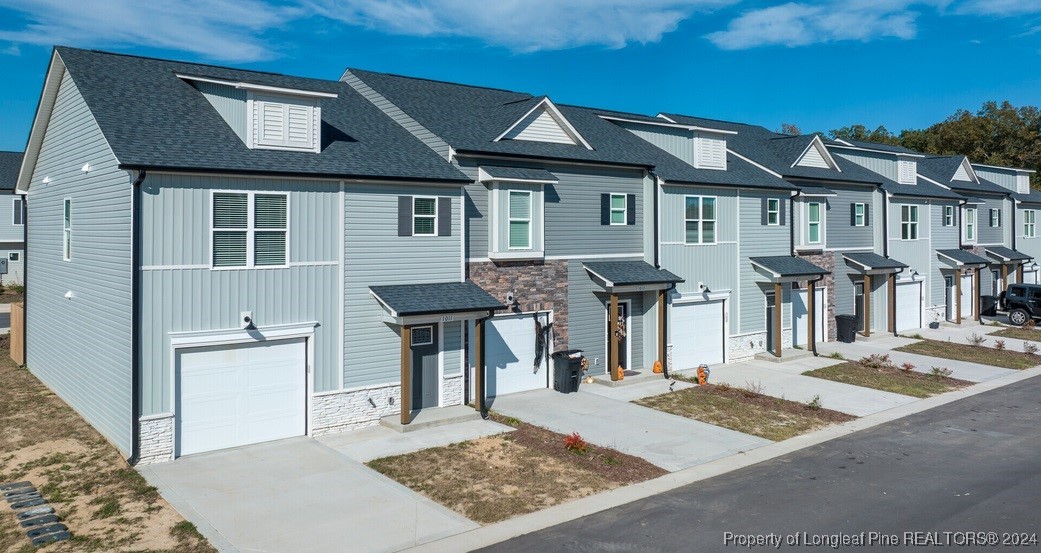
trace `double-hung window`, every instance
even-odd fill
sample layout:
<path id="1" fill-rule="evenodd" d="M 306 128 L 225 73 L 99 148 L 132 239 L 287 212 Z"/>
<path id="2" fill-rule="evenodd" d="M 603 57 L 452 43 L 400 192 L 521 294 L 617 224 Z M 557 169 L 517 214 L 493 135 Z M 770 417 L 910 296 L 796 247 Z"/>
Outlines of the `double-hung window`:
<path id="1" fill-rule="evenodd" d="M 437 198 L 433 197 L 413 197 L 413 236 L 435 236 L 437 233 Z"/>
<path id="2" fill-rule="evenodd" d="M 1024 222 L 1023 233 L 1024 237 L 1031 238 L 1036 237 L 1036 210 L 1024 210 L 1023 215 Z"/>
<path id="3" fill-rule="evenodd" d="M 821 244 L 821 204 L 818 202 L 811 202 L 807 204 L 807 244 Z"/>
<path id="4" fill-rule="evenodd" d="M 63 259 L 70 262 L 72 255 L 72 203 L 71 198 L 65 198 L 63 202 Z"/>
<path id="5" fill-rule="evenodd" d="M 287 265 L 287 241 L 288 197 L 284 194 L 245 192 L 213 192 L 212 262 L 214 268 L 280 266 Z"/>
<path id="6" fill-rule="evenodd" d="M 767 225 L 776 226 L 780 224 L 780 199 L 774 198 L 769 198 L 767 201 Z"/>
<path id="7" fill-rule="evenodd" d="M 12 225 L 19 226 L 24 224 L 23 199 L 21 198 L 15 198 L 13 202 Z"/>
<path id="8" fill-rule="evenodd" d="M 976 220 L 977 210 L 974 208 L 970 208 L 965 210 L 965 231 L 964 236 L 966 241 L 976 241 Z"/>
<path id="9" fill-rule="evenodd" d="M 901 239 L 906 240 L 918 240 L 918 206 L 911 206 L 905 205 L 901 207 Z"/>
<path id="10" fill-rule="evenodd" d="M 610 194 L 610 225 L 627 225 L 627 199 L 626 194 Z"/>
<path id="11" fill-rule="evenodd" d="M 866 226 L 866 204 L 862 203 L 854 203 L 854 226 L 859 227 Z"/>
<path id="12" fill-rule="evenodd" d="M 990 227 L 996 228 L 1001 226 L 1001 211 L 998 209 L 990 209 Z"/>
<path id="13" fill-rule="evenodd" d="M 532 249 L 532 191 L 526 191 L 510 190 L 508 198 L 508 214 L 509 218 L 508 225 L 508 249 Z"/>
<path id="14" fill-rule="evenodd" d="M 954 226 L 954 206 L 944 206 L 943 219 L 943 226 Z"/>
<path id="15" fill-rule="evenodd" d="M 716 197 L 686 196 L 685 201 L 685 244 L 714 244 L 716 240 Z"/>

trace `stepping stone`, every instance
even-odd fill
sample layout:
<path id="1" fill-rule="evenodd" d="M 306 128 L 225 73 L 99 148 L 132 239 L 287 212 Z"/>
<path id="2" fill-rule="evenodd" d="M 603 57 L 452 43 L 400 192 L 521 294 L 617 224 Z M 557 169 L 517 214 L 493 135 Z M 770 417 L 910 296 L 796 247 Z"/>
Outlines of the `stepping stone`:
<path id="1" fill-rule="evenodd" d="M 13 510 L 20 510 L 28 508 L 46 504 L 45 500 L 41 498 L 33 499 L 17 503 L 14 503 L 10 505 Z"/>
<path id="2" fill-rule="evenodd" d="M 29 492 L 24 494 L 20 494 L 4 498 L 10 504 L 22 502 L 34 499 L 39 499 L 42 497 L 40 493 L 35 491 L 33 492 Z"/>
<path id="3" fill-rule="evenodd" d="M 22 521 L 20 524 L 23 528 L 32 528 L 49 524 L 58 522 L 59 518 L 53 514 L 49 514 L 40 516 Z"/>
<path id="4" fill-rule="evenodd" d="M 19 482 L 0 484 L 0 491 L 8 491 L 13 490 L 17 488 L 33 487 L 30 481 L 26 481 Z"/>
<path id="5" fill-rule="evenodd" d="M 42 506 L 38 507 L 35 507 L 22 512 L 17 515 L 18 520 L 21 521 L 43 515 L 54 513 L 54 508 L 47 506 Z"/>
<path id="6" fill-rule="evenodd" d="M 66 532 L 69 530 L 64 524 L 56 523 L 32 529 L 26 533 L 29 538 L 34 539 L 49 534 L 61 532 Z"/>
<path id="7" fill-rule="evenodd" d="M 31 486 L 28 487 L 20 488 L 14 490 L 2 492 L 2 497 L 9 498 L 32 493 L 38 493 L 37 489 Z"/>
<path id="8" fill-rule="evenodd" d="M 66 531 L 62 531 L 41 536 L 33 539 L 32 544 L 37 547 L 40 547 L 49 543 L 71 539 L 71 534 Z"/>

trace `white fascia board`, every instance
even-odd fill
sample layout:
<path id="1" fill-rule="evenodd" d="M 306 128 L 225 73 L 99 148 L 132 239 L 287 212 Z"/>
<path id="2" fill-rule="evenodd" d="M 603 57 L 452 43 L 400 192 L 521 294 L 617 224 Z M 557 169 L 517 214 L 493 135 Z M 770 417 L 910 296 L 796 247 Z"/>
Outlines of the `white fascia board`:
<path id="1" fill-rule="evenodd" d="M 1013 171 L 1019 173 L 1035 173 L 1036 170 L 1021 168 L 1010 167 L 989 165 L 977 163 L 971 163 L 971 166 L 980 168 L 1000 170 L 1009 171 Z"/>
<path id="2" fill-rule="evenodd" d="M 962 161 L 962 166 L 965 168 L 966 172 L 970 177 L 974 183 L 979 184 L 979 179 L 974 170 L 970 161 L 967 156 L 963 156 Z"/>
<path id="3" fill-rule="evenodd" d="M 489 183 L 494 182 L 518 184 L 531 184 L 538 185 L 555 184 L 559 183 L 559 179 L 532 179 L 495 177 L 488 173 L 483 167 L 479 167 L 478 181 L 482 183 Z"/>
<path id="4" fill-rule="evenodd" d="M 338 94 L 322 92 L 271 86 L 237 81 L 231 81 L 185 74 L 176 74 L 177 77 L 186 80 L 201 82 L 205 82 L 233 87 L 237 89 L 256 91 L 311 98 L 337 98 Z"/>
<path id="5" fill-rule="evenodd" d="M 738 131 L 733 131 L 714 128 L 682 124 L 669 121 L 663 122 L 657 122 L 613 116 L 603 115 L 597 115 L 602 119 L 610 121 L 630 123 L 681 129 L 686 130 L 727 135 L 737 135 Z"/>
<path id="6" fill-rule="evenodd" d="M 32 169 L 36 165 L 58 93 L 66 68 L 57 51 L 53 51 L 51 61 L 45 79 L 38 107 L 32 125 L 29 139 L 16 182 L 16 192 L 21 193 L 27 193 L 32 175 Z"/>
<path id="7" fill-rule="evenodd" d="M 512 124 L 503 132 L 492 141 L 497 142 L 501 140 L 530 115 L 537 110 L 541 108 L 546 109 L 555 120 L 564 127 L 566 132 L 570 135 L 584 147 L 589 150 L 594 150 L 591 146 L 565 117 L 549 98 L 545 97 L 533 107 L 525 113 L 516 121 Z"/>
<path id="8" fill-rule="evenodd" d="M 903 157 L 910 158 L 923 158 L 927 157 L 926 155 L 903 152 L 899 152 L 856 146 L 841 140 L 835 140 L 841 144 L 833 144 L 829 146 L 836 148 L 863 151 L 882 154 L 899 158 Z"/>
<path id="9" fill-rule="evenodd" d="M 927 177 L 919 173 L 916 173 L 916 177 L 924 180 L 930 183 L 941 187 L 947 190 L 951 190 L 950 187 L 930 178 Z"/>
<path id="10" fill-rule="evenodd" d="M 586 266 L 582 266 L 586 271 L 601 281 L 602 281 L 605 289 L 610 289 L 614 287 L 614 283 L 608 279 Z"/>
<path id="11" fill-rule="evenodd" d="M 772 175 L 778 178 L 784 178 L 781 174 L 774 171 L 756 162 L 751 159 L 740 154 L 733 150 L 728 147 L 727 152 L 744 161 L 767 173 Z"/>

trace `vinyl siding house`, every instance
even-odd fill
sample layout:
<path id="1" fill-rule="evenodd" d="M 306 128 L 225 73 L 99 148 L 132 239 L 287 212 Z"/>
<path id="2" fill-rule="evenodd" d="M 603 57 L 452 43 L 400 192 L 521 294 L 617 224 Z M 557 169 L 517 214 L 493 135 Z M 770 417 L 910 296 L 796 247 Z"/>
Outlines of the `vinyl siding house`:
<path id="1" fill-rule="evenodd" d="M 1012 259 L 1013 255 L 1008 252 L 1003 252 L 1004 256 L 991 256 L 997 261 L 1003 261 L 998 265 L 1005 265 L 1005 271 L 1010 273 L 1004 285 L 1014 282 L 1039 283 L 1038 261 L 1041 257 L 1041 241 L 1038 237 L 1035 225 L 1036 215 L 1041 207 L 1041 194 L 1030 187 L 1031 170 L 992 166 L 973 163 L 970 168 L 979 184 L 988 188 L 997 187 L 1008 192 L 1004 206 L 1006 210 L 1004 222 L 1005 245 L 1019 255 L 1019 260 Z M 992 267 L 990 279 L 994 280 Z M 1007 263 L 1006 259 L 1019 262 Z M 998 266 L 998 278 L 1002 275 Z"/>
<path id="2" fill-rule="evenodd" d="M 7 259 L 7 272 L 0 276 L 0 282 L 4 285 L 22 285 L 24 281 L 24 258 L 25 206 L 23 198 L 15 192 L 15 187 L 23 155 L 21 152 L 0 152 L 0 259 Z"/>
<path id="3" fill-rule="evenodd" d="M 57 47 L 53 54 L 17 186 L 28 202 L 28 241 L 33 252 L 27 289 L 27 367 L 134 462 L 156 462 L 186 454 L 298 435 L 314 435 L 373 424 L 390 415 L 407 422 L 416 410 L 463 403 L 464 321 L 487 316 L 503 305 L 465 279 L 463 217 L 466 176 L 343 83 Z"/>

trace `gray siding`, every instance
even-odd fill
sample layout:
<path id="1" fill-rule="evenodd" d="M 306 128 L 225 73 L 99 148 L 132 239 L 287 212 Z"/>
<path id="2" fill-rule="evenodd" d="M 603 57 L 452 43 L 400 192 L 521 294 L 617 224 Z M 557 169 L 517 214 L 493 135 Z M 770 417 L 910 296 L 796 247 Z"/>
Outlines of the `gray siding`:
<path id="1" fill-rule="evenodd" d="M 142 415 L 172 412 L 172 372 L 169 333 L 237 328 L 239 312 L 252 310 L 257 327 L 317 321 L 315 332 L 313 379 L 316 393 L 339 388 L 339 237 L 332 231 L 339 226 L 338 182 L 153 174 L 144 181 L 141 199 L 141 248 L 142 380 Z M 279 268 L 210 270 L 212 190 L 288 192 L 288 243 L 289 267 Z"/>
<path id="2" fill-rule="evenodd" d="M 832 154 L 855 163 L 895 181 L 898 181 L 898 172 L 897 161 L 894 156 L 885 154 L 861 151 L 856 151 L 836 148 L 830 150 Z"/>
<path id="3" fill-rule="evenodd" d="M 0 243 L 9 242 L 13 242 L 22 243 L 24 239 L 24 225 L 14 225 L 14 204 L 16 199 L 20 199 L 23 197 L 12 193 L 0 193 Z"/>
<path id="4" fill-rule="evenodd" d="M 789 200 L 785 191 L 772 192 L 741 190 L 739 200 L 739 237 L 738 280 L 739 290 L 730 310 L 731 316 L 730 328 L 733 335 L 765 331 L 765 297 L 761 283 L 765 282 L 765 278 L 752 268 L 749 258 L 760 256 L 779 256 L 790 255 Z M 765 198 L 781 198 L 785 221 L 783 226 L 762 226 L 762 203 Z M 790 302 L 786 291 L 782 316 L 784 328 L 790 328 Z M 772 292 L 774 286 L 770 285 L 768 291 Z"/>
<path id="5" fill-rule="evenodd" d="M 839 249 L 855 248 L 860 249 L 873 247 L 873 221 L 874 213 L 873 200 L 874 192 L 873 188 L 850 186 L 829 185 L 829 189 L 833 190 L 838 196 L 827 198 L 826 236 L 828 248 Z M 861 227 L 852 226 L 851 213 L 853 203 L 864 203 L 868 210 L 866 222 L 867 226 Z"/>
<path id="6" fill-rule="evenodd" d="M 945 249 L 959 249 L 959 240 L 960 224 L 958 204 L 954 202 L 945 202 L 937 201 L 932 203 L 931 210 L 931 246 L 932 250 L 929 254 L 930 268 L 926 285 L 928 289 L 926 297 L 927 307 L 946 305 L 944 271 L 948 265 L 941 263 L 935 251 Z M 952 206 L 954 214 L 954 224 L 950 226 L 943 226 L 943 214 L 945 206 Z"/>
<path id="7" fill-rule="evenodd" d="M 220 115 L 243 142 L 247 143 L 246 105 L 247 97 L 246 91 L 242 89 L 237 89 L 230 86 L 204 82 L 194 82 L 196 87 L 206 98 Z"/>
<path id="8" fill-rule="evenodd" d="M 130 456 L 132 445 L 131 312 L 131 183 L 129 174 L 122 170 L 68 73 L 64 75 L 31 182 L 29 197 L 33 281 L 28 288 L 27 337 L 27 364 L 30 370 L 114 444 L 124 456 Z M 63 198 L 72 198 L 72 261 L 62 260 Z M 80 167 L 89 162 L 94 169 L 84 174 Z M 50 184 L 42 185 L 43 178 L 50 177 Z M 64 297 L 70 290 L 74 295 L 71 300 Z"/>
<path id="9" fill-rule="evenodd" d="M 932 201 L 912 199 L 894 199 L 890 201 L 889 224 L 890 237 L 889 246 L 889 257 L 910 266 L 899 277 L 904 278 L 913 270 L 924 276 L 929 276 L 922 285 L 925 286 L 924 294 L 927 299 L 933 297 L 933 290 L 936 286 L 935 279 L 939 281 L 941 300 L 943 292 L 943 284 L 935 251 L 938 247 L 933 241 L 933 234 L 938 232 L 942 234 L 941 244 L 950 244 L 951 229 L 957 235 L 957 226 L 945 228 L 938 225 L 942 218 L 942 203 L 934 205 Z M 905 205 L 918 205 L 919 240 L 901 240 L 901 208 Z M 873 314 L 875 322 L 874 328 L 884 330 L 889 326 L 887 318 L 879 319 Z M 887 305 L 883 303 L 881 307 L 886 314 Z M 886 287 L 880 297 L 889 293 Z"/>
<path id="10" fill-rule="evenodd" d="M 983 168 L 976 166 L 973 169 L 977 176 L 987 180 L 1013 191 L 1017 189 L 1015 172 L 1008 172 L 991 169 Z"/>
<path id="11" fill-rule="evenodd" d="M 617 123 L 637 136 L 693 166 L 694 162 L 694 138 L 692 132 L 682 129 L 644 125 L 632 123 Z"/>
<path id="12" fill-rule="evenodd" d="M 609 304 L 609 295 L 597 290 L 580 260 L 576 260 L 569 263 L 568 305 L 569 349 L 582 349 L 590 360 L 589 374 L 605 374 L 607 370 L 607 312 Z M 631 327 L 626 338 L 632 349 L 631 359 L 634 369 L 649 368 L 646 360 L 654 355 L 653 350 L 645 355 L 644 323 L 653 315 L 655 303 L 644 304 L 645 295 L 640 293 L 619 295 L 619 301 L 631 301 Z"/>
<path id="13" fill-rule="evenodd" d="M 348 388 L 399 382 L 400 366 L 396 351 L 400 348 L 399 329 L 382 321 L 385 313 L 369 292 L 369 286 L 458 281 L 462 279 L 460 223 L 460 189 L 452 187 L 389 185 L 351 185 L 346 188 L 345 209 L 345 232 L 346 252 L 345 281 L 344 386 Z M 452 196 L 452 236 L 410 237 L 397 237 L 397 199 L 399 195 Z M 445 333 L 445 350 L 459 349 L 462 344 L 449 342 L 454 333 Z"/>
<path id="14" fill-rule="evenodd" d="M 443 356 L 444 362 L 443 373 L 446 375 L 458 374 L 462 371 L 463 349 L 463 331 L 464 321 L 444 323 L 441 330 L 442 331 L 444 350 Z"/>
<path id="15" fill-rule="evenodd" d="M 1003 198 L 995 196 L 978 195 L 978 198 L 984 201 L 984 204 L 976 206 L 978 209 L 979 227 L 978 244 L 999 245 L 1005 244 L 1005 235 L 1004 228 L 1008 223 L 1008 213 L 1005 209 L 1005 202 Z M 1003 213 L 1000 221 L 1001 227 L 991 227 L 990 209 L 995 209 Z"/>
<path id="16" fill-rule="evenodd" d="M 1041 263 L 1041 231 L 1041 225 L 1035 225 L 1035 236 L 1032 238 L 1025 237 L 1023 224 L 1025 211 L 1031 210 L 1035 212 L 1035 221 L 1037 215 L 1041 213 L 1041 206 L 1035 207 L 1028 206 L 1026 207 L 1021 207 L 1017 210 L 1015 234 L 1016 232 L 1016 249 L 1028 255 L 1033 256 L 1035 261 Z"/>

